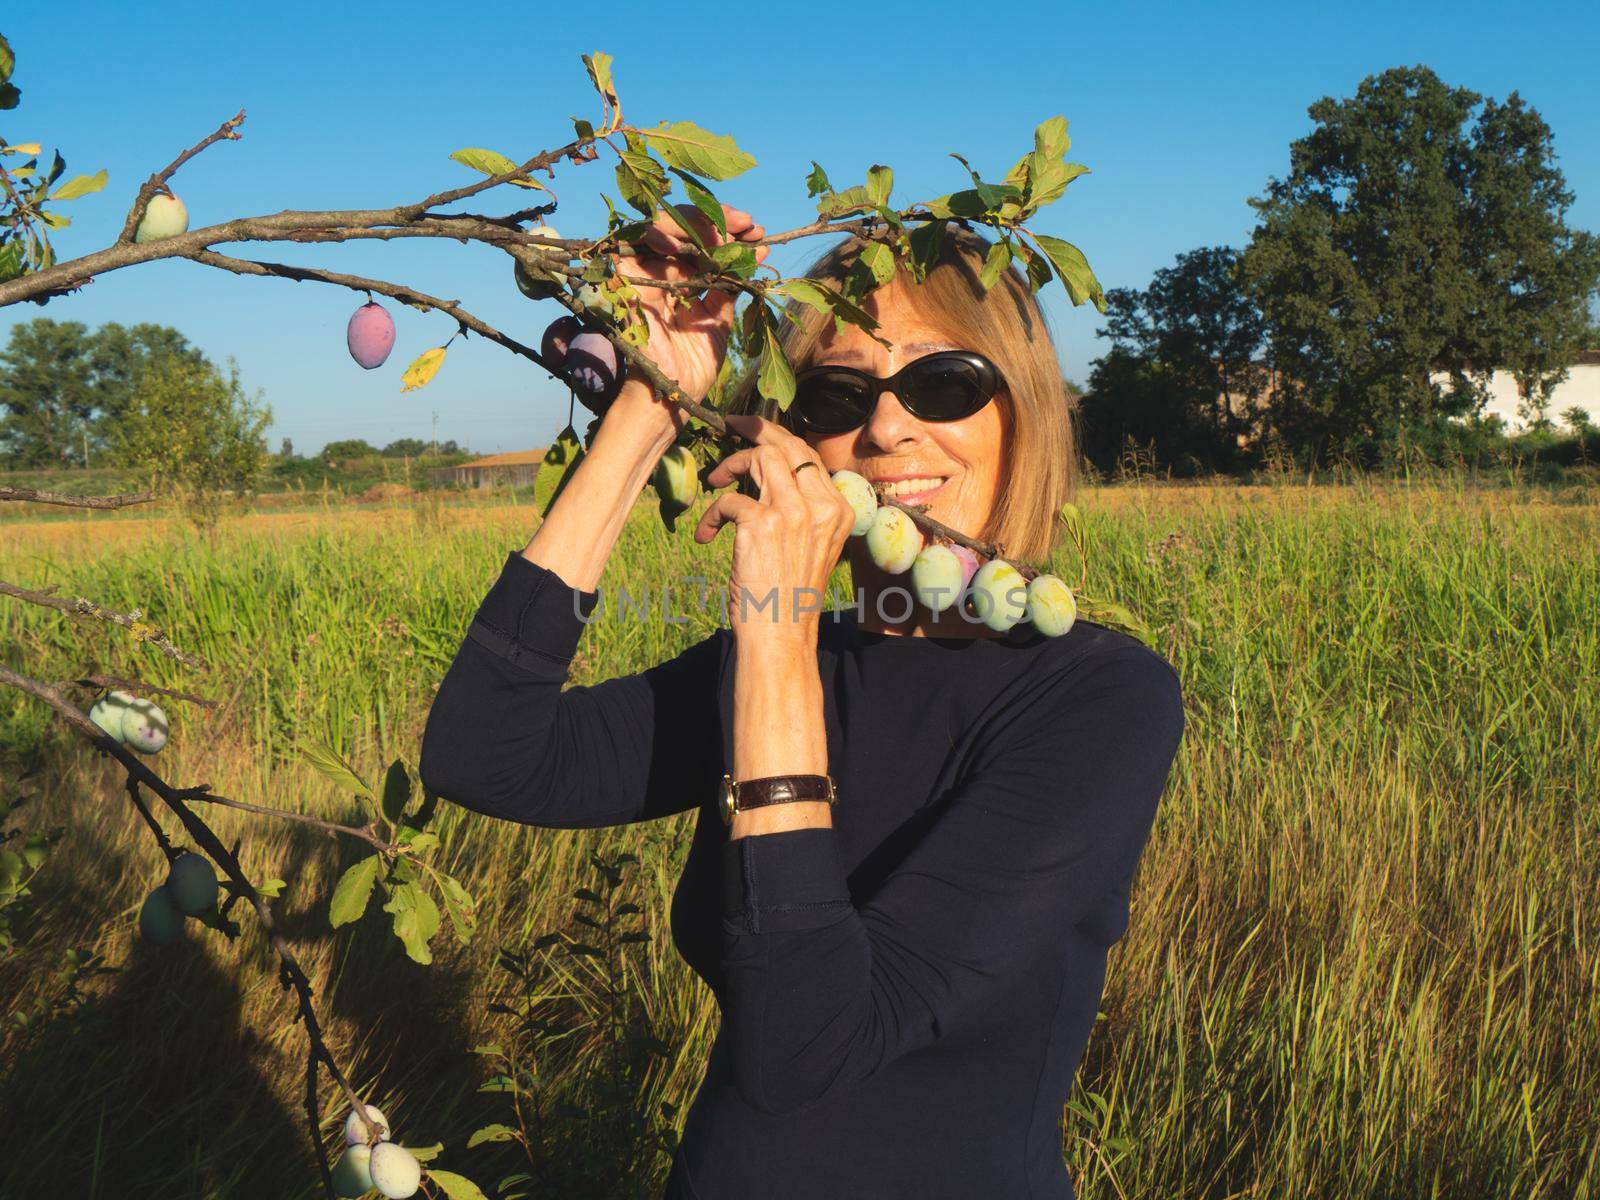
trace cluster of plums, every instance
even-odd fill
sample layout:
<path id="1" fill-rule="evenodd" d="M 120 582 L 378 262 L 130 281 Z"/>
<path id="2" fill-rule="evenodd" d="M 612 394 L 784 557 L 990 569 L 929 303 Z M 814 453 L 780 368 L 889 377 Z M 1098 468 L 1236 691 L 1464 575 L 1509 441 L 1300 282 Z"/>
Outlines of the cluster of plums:
<path id="1" fill-rule="evenodd" d="M 211 863 L 200 855 L 187 851 L 170 861 L 166 882 L 149 893 L 141 907 L 138 918 L 139 933 L 143 940 L 154 945 L 170 945 L 183 935 L 185 918 L 198 916 L 215 906 L 220 884 Z"/>
<path id="2" fill-rule="evenodd" d="M 156 754 L 167 744 L 169 733 L 167 717 L 162 709 L 151 701 L 133 696 L 130 692 L 116 690 L 102 695 L 91 706 L 88 713 L 89 719 L 104 732 L 115 740 L 143 754 Z"/>
<path id="3" fill-rule="evenodd" d="M 553 321 L 544 331 L 540 352 L 547 366 L 565 381 L 583 405 L 597 415 L 602 415 L 620 391 L 624 376 L 615 347 L 602 331 L 569 313 Z M 596 304 L 599 296 L 585 297 L 581 288 L 578 297 L 580 303 Z"/>
<path id="4" fill-rule="evenodd" d="M 871 482 L 856 472 L 841 470 L 833 473 L 832 480 L 856 513 L 851 536 L 864 536 L 871 561 L 888 574 L 910 573 L 913 591 L 924 606 L 936 614 L 962 602 L 987 628 L 1004 633 L 1025 619 L 1046 637 L 1064 635 L 1076 621 L 1076 600 L 1070 587 L 1057 576 L 1042 573 L 1027 581 L 1018 569 L 999 557 L 980 564 L 974 552 L 961 544 L 926 543 L 921 531 L 905 510 L 879 502 Z"/>
<path id="5" fill-rule="evenodd" d="M 344 1129 L 346 1149 L 331 1173 L 335 1191 L 339 1197 L 359 1197 L 374 1189 L 390 1200 L 404 1200 L 418 1192 L 421 1180 L 421 1164 L 410 1151 L 390 1140 L 390 1130 L 385 1116 L 376 1106 L 366 1105 L 366 1114 L 377 1128 L 378 1141 L 368 1145 L 366 1129 L 358 1114 L 352 1111 L 347 1118 Z"/>

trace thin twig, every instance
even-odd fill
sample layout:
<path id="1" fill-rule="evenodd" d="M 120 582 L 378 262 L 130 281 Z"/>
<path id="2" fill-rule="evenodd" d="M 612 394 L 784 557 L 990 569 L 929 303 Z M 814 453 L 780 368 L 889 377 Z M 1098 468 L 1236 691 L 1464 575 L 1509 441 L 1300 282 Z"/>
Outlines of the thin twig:
<path id="1" fill-rule="evenodd" d="M 149 177 L 139 190 L 124 226 L 117 239 L 117 244 L 130 244 L 151 197 L 165 188 L 167 180 L 190 159 L 217 141 L 222 140 L 238 140 L 241 135 L 235 131 L 245 119 L 245 112 L 242 108 L 236 116 L 226 121 L 215 131 L 195 145 L 184 151 L 163 170 Z"/>
<path id="2" fill-rule="evenodd" d="M 58 690 L 69 687 L 81 687 L 101 689 L 114 688 L 132 692 L 160 694 L 208 708 L 214 709 L 220 706 L 219 701 L 193 694 L 115 675 L 95 673 L 81 676 L 75 679 L 58 681 L 51 685 Z"/>
<path id="3" fill-rule="evenodd" d="M 161 628 L 147 621 L 138 613 L 124 613 L 109 609 L 85 598 L 68 599 L 53 595 L 58 585 L 42 589 L 27 589 L 0 579 L 0 595 L 8 595 L 24 601 L 73 615 L 102 620 L 129 630 L 137 640 L 148 643 L 172 659 L 202 671 L 209 670 L 204 661 L 177 648 Z"/>

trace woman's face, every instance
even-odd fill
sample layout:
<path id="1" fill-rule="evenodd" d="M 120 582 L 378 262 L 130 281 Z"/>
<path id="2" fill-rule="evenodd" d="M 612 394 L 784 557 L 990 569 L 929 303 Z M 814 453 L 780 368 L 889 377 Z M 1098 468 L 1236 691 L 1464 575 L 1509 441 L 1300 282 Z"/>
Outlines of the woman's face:
<path id="1" fill-rule="evenodd" d="M 887 492 L 905 504 L 928 504 L 927 515 L 969 536 L 978 536 L 999 496 L 1006 424 L 1002 402 L 1007 400 L 1003 387 L 991 402 L 969 417 L 947 422 L 922 421 L 907 410 L 892 390 L 884 390 L 864 425 L 841 434 L 804 433 L 829 472 L 848 468 L 875 483 L 899 480 Z M 965 349 L 922 322 L 902 299 L 897 281 L 875 291 L 862 306 L 881 323 L 877 333 L 893 344 L 888 349 L 851 324 L 841 334 L 830 324 L 812 365 L 848 365 L 884 379 L 911 361 L 938 350 Z"/>

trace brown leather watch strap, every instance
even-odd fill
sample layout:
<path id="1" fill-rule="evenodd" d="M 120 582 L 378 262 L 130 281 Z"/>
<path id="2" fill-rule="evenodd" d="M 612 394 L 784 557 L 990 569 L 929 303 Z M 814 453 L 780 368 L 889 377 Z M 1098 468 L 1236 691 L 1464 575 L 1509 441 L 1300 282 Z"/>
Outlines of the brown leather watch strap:
<path id="1" fill-rule="evenodd" d="M 774 804 L 797 801 L 835 801 L 835 793 L 830 776 L 812 775 L 787 775 L 757 778 L 734 783 L 737 811 Z"/>
<path id="2" fill-rule="evenodd" d="M 837 798 L 831 777 L 824 775 L 791 775 L 763 777 L 735 783 L 728 774 L 724 774 L 719 806 L 724 822 L 730 825 L 736 812 L 781 803 L 812 800 L 836 803 Z"/>

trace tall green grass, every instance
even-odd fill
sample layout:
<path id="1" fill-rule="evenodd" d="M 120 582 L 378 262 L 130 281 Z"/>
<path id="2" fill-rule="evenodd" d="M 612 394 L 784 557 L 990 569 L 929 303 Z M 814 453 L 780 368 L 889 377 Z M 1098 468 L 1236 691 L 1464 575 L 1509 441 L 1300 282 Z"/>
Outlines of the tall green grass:
<path id="1" fill-rule="evenodd" d="M 1593 493 L 1361 485 L 1341 488 L 1119 487 L 1087 495 L 1092 587 L 1144 614 L 1184 682 L 1188 728 L 1134 891 L 1132 927 L 1112 953 L 1105 1002 L 1064 1120 L 1063 1155 L 1084 1197 L 1574 1197 L 1600 1196 L 1600 950 L 1600 778 L 1600 517 Z M 471 1129 L 507 1115 L 505 1095 L 475 1090 L 491 1070 L 470 1048 L 491 1041 L 531 1062 L 549 1112 L 626 1108 L 680 1125 L 717 1026 L 714 1002 L 672 951 L 665 908 L 692 831 L 692 817 L 587 833 L 521 829 L 450 810 L 441 853 L 482 904 L 478 937 L 418 968 L 376 918 L 334 935 L 323 906 L 350 849 L 283 824 L 211 813 L 257 876 L 287 879 L 285 926 L 320 979 L 336 1047 L 403 1133 L 447 1142 L 444 1164 L 490 1184 L 521 1165 L 502 1148 L 462 1149 Z M 110 540 L 13 523 L 0 532 L 0 576 L 145 610 L 215 668 L 206 677 L 174 669 L 116 632 L 11 603 L 0 609 L 0 659 L 56 680 L 96 665 L 206 692 L 224 703 L 211 715 L 173 703 L 174 741 L 156 764 L 173 780 L 288 808 L 349 817 L 353 806 L 293 755 L 299 738 L 328 740 L 365 769 L 415 750 L 430 696 L 506 552 L 524 545 L 535 520 L 527 510 L 422 510 L 279 523 L 246 518 L 202 539 L 173 524 Z M 133 917 L 161 862 L 107 768 L 61 735 L 30 699 L 0 692 L 0 744 L 47 767 L 31 816 L 68 827 L 35 884 L 25 941 L 0 964 L 0 995 L 18 1012 L 54 995 L 61 952 L 94 948 L 122 970 L 91 982 L 84 1005 L 0 1041 L 0 1127 L 29 1152 L 0 1159 L 0 1195 L 313 1195 L 302 1117 L 302 1042 L 257 936 L 231 946 L 213 934 L 166 953 L 136 943 Z M 618 896 L 640 904 L 649 938 L 609 964 L 537 948 L 541 933 L 576 931 L 573 889 L 594 883 L 590 852 L 640 856 Z M 668 1156 L 655 1149 L 600 1192 L 594 1163 L 616 1157 L 625 1123 L 570 1120 L 539 1145 L 540 1194 L 659 1195 Z M 687 609 L 688 623 L 598 621 L 585 634 L 573 675 L 581 683 L 642 669 L 710 632 L 718 614 Z M 657 594 L 661 579 L 725 572 L 727 548 L 668 536 L 641 504 L 602 583 Z M 661 1040 L 659 1051 L 609 1058 L 619 1028 Z"/>

